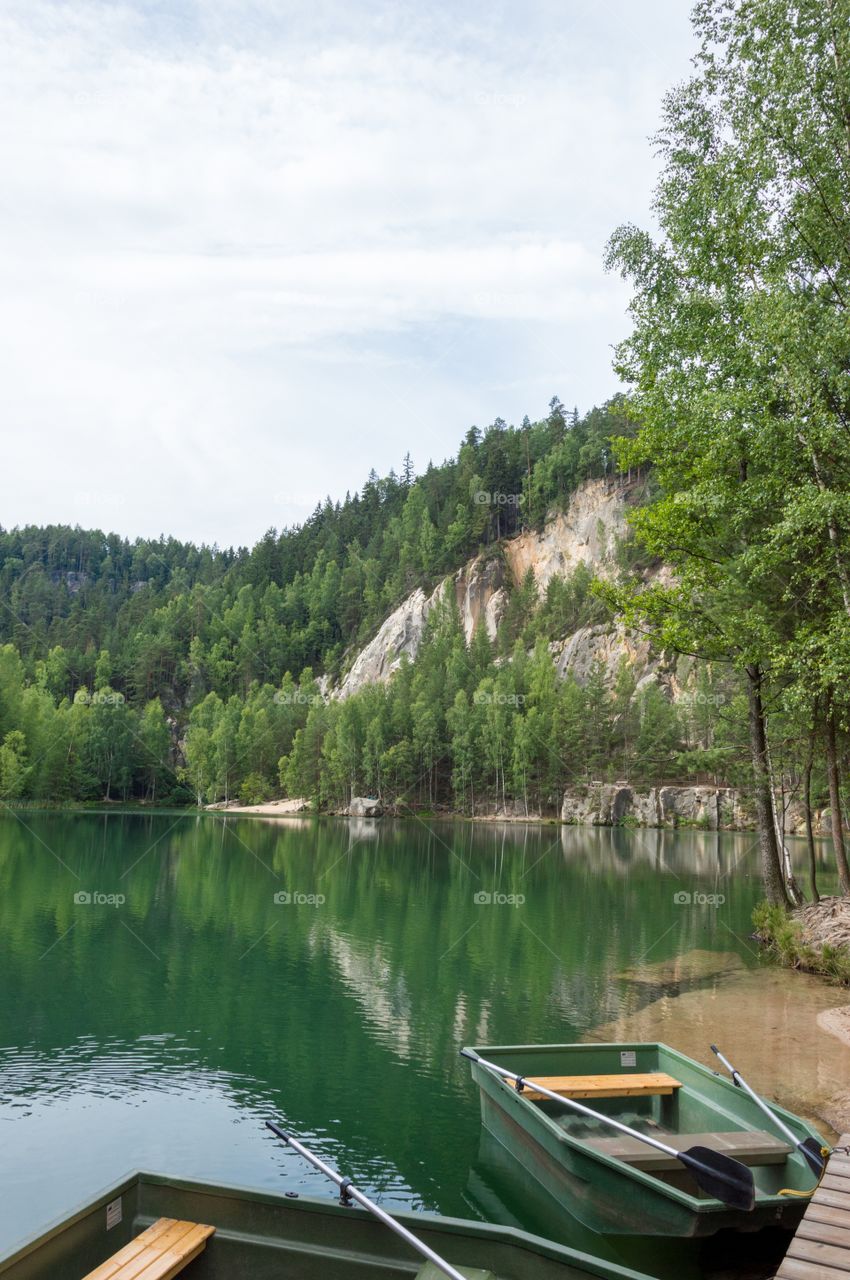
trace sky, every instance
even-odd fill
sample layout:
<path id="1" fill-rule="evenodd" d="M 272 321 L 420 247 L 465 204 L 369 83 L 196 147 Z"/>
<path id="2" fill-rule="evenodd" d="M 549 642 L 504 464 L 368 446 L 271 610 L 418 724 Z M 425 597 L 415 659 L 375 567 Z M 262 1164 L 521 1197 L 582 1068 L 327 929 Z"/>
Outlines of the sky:
<path id="1" fill-rule="evenodd" d="M 649 226 L 657 165 L 649 139 L 658 126 L 663 93 L 688 75 L 693 45 L 686 0 L 513 0 L 394 0 L 220 0 L 152 2 L 5 0 L 0 13 L 0 292 L 0 525 L 67 523 L 148 538 L 164 534 L 220 546 L 253 544 L 268 529 L 303 522 L 319 501 L 361 488 L 371 468 L 385 475 L 410 452 L 417 471 L 454 453 L 470 425 L 544 417 L 553 394 L 583 412 L 618 390 L 611 347 L 628 332 L 627 287 L 601 266 L 606 239 L 622 221 Z"/>

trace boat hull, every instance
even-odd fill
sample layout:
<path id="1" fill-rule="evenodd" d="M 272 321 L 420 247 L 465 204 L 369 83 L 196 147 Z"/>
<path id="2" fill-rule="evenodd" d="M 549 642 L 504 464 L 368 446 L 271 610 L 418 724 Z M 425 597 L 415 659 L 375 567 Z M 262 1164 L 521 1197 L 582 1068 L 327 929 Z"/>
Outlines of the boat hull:
<path id="1" fill-rule="evenodd" d="M 793 1230 L 801 1219 L 806 1200 L 777 1195 L 782 1178 L 773 1171 L 756 1171 L 760 1177 L 777 1185 L 757 1194 L 756 1208 L 747 1214 L 701 1195 L 684 1172 L 655 1178 L 615 1159 L 603 1157 L 584 1142 L 574 1140 L 545 1112 L 487 1069 L 473 1062 L 471 1071 L 480 1091 L 482 1124 L 491 1136 L 511 1155 L 519 1180 L 532 1178 L 562 1209 L 590 1230 L 599 1234 L 688 1238 L 711 1235 L 724 1229 L 753 1232 L 769 1226 Z M 685 1081 L 685 1088 L 711 1090 L 725 1127 L 763 1128 L 763 1117 L 750 1117 L 744 1105 L 751 1101 L 693 1061 L 660 1045 L 595 1046 L 485 1046 L 475 1051 L 518 1074 L 539 1075 L 571 1074 L 567 1063 L 581 1062 L 574 1074 L 613 1071 L 612 1055 L 634 1054 L 640 1070 L 667 1070 Z M 790 1185 L 812 1183 L 797 1155 L 788 1158 Z M 806 1137 L 811 1131 L 785 1112 Z"/>
<path id="2" fill-rule="evenodd" d="M 193 1280 L 344 1280 L 366 1280 L 379 1273 L 386 1280 L 412 1280 L 420 1271 L 421 1259 L 401 1240 L 363 1209 L 341 1207 L 333 1200 L 270 1194 L 137 1172 L 100 1194 L 39 1235 L 0 1259 L 0 1279 L 13 1280 L 78 1280 L 113 1254 L 156 1219 L 164 1217 L 210 1224 L 216 1228 L 203 1253 L 192 1263 Z M 425 1214 L 402 1213 L 395 1216 L 439 1253 L 458 1266 L 492 1271 L 503 1280 L 650 1280 L 645 1275 L 510 1228 Z"/>

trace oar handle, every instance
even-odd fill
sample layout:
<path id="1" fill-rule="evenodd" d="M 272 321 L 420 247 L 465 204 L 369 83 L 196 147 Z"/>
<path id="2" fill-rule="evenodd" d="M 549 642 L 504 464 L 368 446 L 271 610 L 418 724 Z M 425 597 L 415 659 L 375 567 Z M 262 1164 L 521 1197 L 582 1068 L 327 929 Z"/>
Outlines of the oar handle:
<path id="1" fill-rule="evenodd" d="M 712 1051 L 729 1072 L 735 1084 L 740 1084 L 740 1079 L 739 1074 L 736 1069 L 722 1053 L 716 1045 L 712 1044 L 710 1047 Z"/>
<path id="2" fill-rule="evenodd" d="M 791 1142 L 795 1148 L 802 1149 L 803 1141 L 796 1135 L 790 1129 L 774 1111 L 751 1087 L 720 1051 L 717 1046 L 712 1044 L 711 1049 L 729 1072 L 734 1083 L 745 1092 L 760 1109 L 774 1124 L 778 1128 L 785 1138 Z"/>
<path id="3" fill-rule="evenodd" d="M 460 1272 L 362 1192 L 347 1178 L 342 1177 L 339 1173 L 285 1130 L 271 1120 L 266 1120 L 266 1126 L 285 1143 L 289 1145 L 339 1187 L 345 1196 L 352 1198 L 439 1269 L 452 1280 L 466 1280 Z"/>

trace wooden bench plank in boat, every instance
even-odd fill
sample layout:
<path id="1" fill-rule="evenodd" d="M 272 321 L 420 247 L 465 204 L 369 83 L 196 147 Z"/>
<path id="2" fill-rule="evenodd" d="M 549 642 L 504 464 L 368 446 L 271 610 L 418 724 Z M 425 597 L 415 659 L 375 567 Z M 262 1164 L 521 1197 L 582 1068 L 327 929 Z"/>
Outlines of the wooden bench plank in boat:
<path id="1" fill-rule="evenodd" d="M 523 1076 L 524 1083 L 523 1096 L 534 1101 L 543 1097 L 533 1086 L 538 1085 L 569 1098 L 624 1097 L 659 1095 L 669 1095 L 681 1087 L 681 1082 L 664 1072 L 626 1073 L 602 1075 Z"/>
<path id="2" fill-rule="evenodd" d="M 205 1248 L 207 1240 L 215 1231 L 215 1227 L 184 1221 L 161 1218 L 87 1275 L 83 1280 L 172 1280 Z"/>
<path id="3" fill-rule="evenodd" d="M 670 1135 L 658 1133 L 658 1139 L 682 1152 L 693 1146 L 703 1146 L 728 1155 L 749 1166 L 783 1164 L 793 1147 L 764 1131 L 731 1131 L 727 1132 L 691 1133 Z M 654 1172 L 681 1168 L 681 1164 L 676 1158 L 627 1136 L 606 1137 L 584 1139 L 588 1146 L 604 1154 L 620 1160 L 637 1169 Z"/>

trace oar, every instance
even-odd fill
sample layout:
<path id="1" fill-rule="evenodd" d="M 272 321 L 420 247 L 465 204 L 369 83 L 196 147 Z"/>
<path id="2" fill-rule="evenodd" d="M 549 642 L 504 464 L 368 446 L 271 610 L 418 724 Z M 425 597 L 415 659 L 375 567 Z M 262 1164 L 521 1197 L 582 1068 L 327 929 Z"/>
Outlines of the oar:
<path id="1" fill-rule="evenodd" d="M 691 1173 L 698 1186 L 709 1195 L 736 1209 L 752 1211 L 755 1201 L 754 1179 L 750 1169 L 730 1157 L 702 1146 L 694 1146 L 684 1151 L 679 1151 L 657 1139 L 644 1134 L 607 1115 L 595 1111 L 581 1103 L 564 1097 L 535 1082 L 533 1086 L 535 1091 L 561 1104 L 612 1127 L 679 1160 Z M 514 1082 L 519 1090 L 526 1079 L 484 1059 L 471 1050 L 461 1049 L 461 1054 L 499 1076 Z"/>
<path id="2" fill-rule="evenodd" d="M 267 1120 L 265 1125 L 281 1139 L 339 1187 L 341 1204 L 347 1204 L 352 1199 L 365 1208 L 391 1230 L 427 1259 L 452 1280 L 467 1280 L 462 1274 L 404 1226 L 370 1199 L 353 1184 L 349 1178 L 344 1177 L 273 1121 Z"/>
<path id="3" fill-rule="evenodd" d="M 712 1044 L 711 1049 L 729 1072 L 735 1085 L 743 1089 L 782 1133 L 800 1152 L 815 1175 L 820 1178 L 825 1167 L 825 1161 L 820 1144 L 812 1136 L 800 1141 L 767 1104 L 749 1085 L 720 1051 L 716 1045 Z"/>

